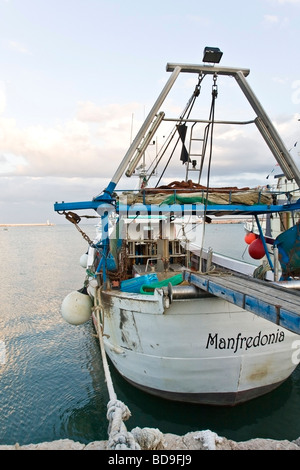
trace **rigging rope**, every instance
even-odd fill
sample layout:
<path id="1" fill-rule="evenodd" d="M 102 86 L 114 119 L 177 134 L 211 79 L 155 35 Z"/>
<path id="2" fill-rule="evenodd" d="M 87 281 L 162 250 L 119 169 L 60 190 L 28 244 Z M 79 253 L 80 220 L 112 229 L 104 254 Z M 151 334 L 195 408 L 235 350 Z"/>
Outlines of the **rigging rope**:
<path id="1" fill-rule="evenodd" d="M 188 119 L 193 108 L 196 99 L 200 93 L 200 85 L 205 75 L 199 74 L 198 82 L 193 93 L 179 118 L 178 123 L 174 128 L 169 138 L 169 143 L 170 143 L 177 131 L 179 126 L 184 119 Z M 173 150 L 165 166 L 155 187 L 157 187 L 159 184 L 172 158 L 178 144 L 180 140 L 180 135 L 176 142 Z M 156 163 L 156 164 L 149 177 L 147 183 L 152 175 L 155 171 L 163 156 L 165 152 L 164 152 Z M 185 118 L 186 113 L 187 113 L 187 117 Z M 167 146 L 165 150 L 166 152 Z"/>
<path id="2" fill-rule="evenodd" d="M 211 127 L 210 136 L 210 150 L 208 162 L 207 178 L 206 189 L 206 195 L 204 203 L 204 211 L 203 220 L 205 220 L 207 212 L 208 198 L 209 192 L 210 176 L 212 156 L 213 138 L 214 127 L 215 111 L 215 101 L 217 97 L 218 93 L 217 85 L 216 83 L 217 79 L 217 75 L 215 73 L 213 78 L 212 95 L 212 100 L 209 121 L 210 119 L 210 123 L 208 127 Z M 201 271 L 202 257 L 203 251 L 203 247 L 205 235 L 205 222 L 203 225 L 202 238 L 200 250 L 199 263 L 199 271 Z M 208 132 L 207 137 L 208 139 Z M 202 164 L 203 166 L 203 161 Z"/>

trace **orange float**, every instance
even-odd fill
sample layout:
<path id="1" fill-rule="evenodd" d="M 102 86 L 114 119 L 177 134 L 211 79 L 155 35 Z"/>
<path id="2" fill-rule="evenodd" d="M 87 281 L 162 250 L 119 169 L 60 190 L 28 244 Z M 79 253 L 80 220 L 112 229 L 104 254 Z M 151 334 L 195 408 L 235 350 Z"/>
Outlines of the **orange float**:
<path id="1" fill-rule="evenodd" d="M 244 240 L 249 246 L 257 237 L 257 235 L 252 232 L 249 232 L 245 235 Z"/>

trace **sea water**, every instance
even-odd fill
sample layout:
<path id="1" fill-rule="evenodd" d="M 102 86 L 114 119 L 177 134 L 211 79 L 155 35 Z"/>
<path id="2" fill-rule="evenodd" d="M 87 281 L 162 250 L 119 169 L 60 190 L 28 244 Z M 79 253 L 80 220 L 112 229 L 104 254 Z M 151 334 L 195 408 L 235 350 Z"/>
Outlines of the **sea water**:
<path id="1" fill-rule="evenodd" d="M 79 262 L 80 256 L 86 252 L 87 243 L 71 223 L 70 225 L 26 226 L 0 228 L 1 265 L 0 280 L 0 444 L 28 444 L 67 438 L 84 443 L 107 439 L 108 420 L 106 416 L 109 397 L 105 380 L 98 340 L 91 322 L 76 327 L 65 323 L 60 314 L 61 301 L 71 292 L 82 288 L 85 274 Z M 233 408 L 181 404 L 160 399 L 138 390 L 123 380 L 110 363 L 111 376 L 117 397 L 127 405 L 132 416 L 125 424 L 129 431 L 137 426 L 158 428 L 164 433 L 183 435 L 188 432 L 208 429 L 226 438 L 241 441 L 258 437 L 293 440 L 300 436 L 300 371 L 299 366 L 287 381 L 276 390 L 264 396 Z M 213 224 L 206 227 L 206 233 L 215 243 L 222 242 L 235 258 L 247 258 L 243 224 Z M 92 239 L 94 234 L 94 227 L 90 225 L 82 227 Z"/>

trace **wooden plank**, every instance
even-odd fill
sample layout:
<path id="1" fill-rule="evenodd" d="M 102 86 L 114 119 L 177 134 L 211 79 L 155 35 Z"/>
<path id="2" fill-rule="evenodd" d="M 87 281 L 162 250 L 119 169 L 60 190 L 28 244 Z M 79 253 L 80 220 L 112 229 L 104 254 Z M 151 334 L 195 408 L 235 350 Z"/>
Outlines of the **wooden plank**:
<path id="1" fill-rule="evenodd" d="M 300 316 L 295 316 L 294 312 L 288 311 L 284 309 L 280 309 L 280 325 L 285 328 L 291 331 L 299 333 L 300 329 Z"/>
<path id="2" fill-rule="evenodd" d="M 204 290 L 216 296 L 268 320 L 289 330 L 300 335 L 300 305 L 298 293 L 292 292 L 276 285 L 267 285 L 263 281 L 257 282 L 251 278 L 248 279 L 233 275 L 216 276 L 184 271 L 184 279 Z"/>
<path id="3" fill-rule="evenodd" d="M 246 295 L 244 309 L 258 315 L 274 323 L 278 324 L 279 319 L 278 317 L 279 311 L 277 307 L 259 298 L 252 296 Z"/>
<path id="4" fill-rule="evenodd" d="M 234 282 L 236 286 L 240 286 L 242 288 L 246 287 L 247 288 L 252 288 L 255 290 L 259 289 L 260 292 L 271 293 L 274 297 L 291 302 L 295 303 L 296 305 L 300 304 L 300 292 L 296 290 L 291 290 L 277 285 L 269 284 L 264 281 L 252 278 L 248 279 L 241 277 L 238 275 L 234 275 Z M 226 275 L 221 277 L 224 279 L 228 278 L 229 280 L 232 275 L 226 276 Z"/>
<path id="5" fill-rule="evenodd" d="M 292 308 L 300 314 L 300 298 L 291 291 L 285 290 L 281 288 L 278 289 L 277 286 L 264 284 L 259 284 L 253 283 L 251 277 L 246 283 L 245 279 L 242 285 L 239 284 L 237 278 L 234 276 L 226 277 L 228 276 L 219 276 L 216 281 L 213 276 L 208 276 L 208 282 L 217 282 L 218 284 L 238 292 L 242 292 L 250 296 L 256 297 L 259 296 L 263 300 L 273 305 L 280 305 L 290 310 L 292 306 Z"/>
<path id="6" fill-rule="evenodd" d="M 244 293 L 242 293 L 232 289 L 224 288 L 224 286 L 219 284 L 218 282 L 214 282 L 211 280 L 209 280 L 206 290 L 210 293 L 218 297 L 228 301 L 234 304 L 243 308 L 244 308 L 244 297 L 245 299 Z"/>

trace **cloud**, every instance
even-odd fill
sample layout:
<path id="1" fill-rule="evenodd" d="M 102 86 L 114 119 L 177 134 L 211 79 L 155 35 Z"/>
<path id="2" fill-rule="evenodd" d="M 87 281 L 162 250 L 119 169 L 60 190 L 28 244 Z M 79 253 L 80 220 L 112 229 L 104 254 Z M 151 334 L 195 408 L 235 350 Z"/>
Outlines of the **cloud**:
<path id="1" fill-rule="evenodd" d="M 119 162 L 127 150 L 131 138 L 132 112 L 138 108 L 138 104 L 128 104 L 123 106 L 113 105 L 98 107 L 91 102 L 79 103 L 76 117 L 62 124 L 47 128 L 40 125 L 21 128 L 14 119 L 0 118 L 0 147 L 3 155 L 11 155 L 6 164 L 0 163 L 0 174 L 4 175 L 29 176 L 62 176 L 71 177 L 78 176 L 82 177 L 99 176 L 110 177 L 115 170 Z M 136 126 L 140 125 L 138 120 Z"/>
<path id="2" fill-rule="evenodd" d="M 65 217 L 55 213 L 54 208 L 54 203 L 63 201 L 88 201 L 101 192 L 106 187 L 107 183 L 106 179 L 98 178 L 32 177 L 21 176 L 19 177 L 1 177 L 1 186 L 0 219 L 1 223 L 33 223 L 50 221 L 59 224 L 67 222 Z M 81 213 L 84 214 L 95 215 L 94 210 Z M 82 218 L 82 223 L 89 222 L 88 219 Z M 91 223 L 96 224 L 93 218 Z"/>
<path id="3" fill-rule="evenodd" d="M 141 106 L 137 103 L 128 103 L 124 105 L 113 104 L 109 104 L 104 106 L 99 106 L 94 103 L 90 101 L 80 102 L 79 101 L 76 116 L 77 120 L 88 122 L 104 122 L 107 120 L 112 120 L 117 117 L 118 121 L 122 120 L 128 123 L 131 119 L 132 114 L 136 112 Z"/>
<path id="4" fill-rule="evenodd" d="M 0 113 L 1 115 L 4 111 L 6 106 L 6 90 L 5 83 L 2 81 L 0 81 Z"/>
<path id="5" fill-rule="evenodd" d="M 284 140 L 287 144 L 287 147 L 290 149 L 298 139 L 299 131 L 298 133 L 300 114 L 296 113 L 288 118 L 282 117 L 277 119 L 274 124 L 280 136 L 284 136 Z M 299 162 L 297 162 L 297 163 L 299 167 Z"/>
<path id="6" fill-rule="evenodd" d="M 288 84 L 290 81 L 291 80 L 287 77 L 279 77 L 277 76 L 275 77 L 276 76 L 272 77 L 272 81 L 275 83 L 279 84 L 284 85 Z"/>
<path id="7" fill-rule="evenodd" d="M 22 166 L 27 164 L 26 160 L 21 156 L 8 154 L 3 154 L 1 155 L 0 156 L 0 175 L 2 174 L 6 174 L 15 172 L 16 168 L 18 168 L 21 164 Z"/>
<path id="8" fill-rule="evenodd" d="M 278 16 L 274 15 L 264 15 L 264 22 L 268 24 L 278 24 L 280 20 Z"/>
<path id="9" fill-rule="evenodd" d="M 26 54 L 31 55 L 31 53 L 25 45 L 17 41 L 8 41 L 7 46 L 7 48 L 14 51 L 22 54 Z"/>
<path id="10" fill-rule="evenodd" d="M 198 15 L 192 15 L 190 14 L 186 16 L 187 20 L 192 23 L 196 23 L 199 26 L 203 27 L 207 27 L 211 26 L 212 23 L 210 18 Z"/>
<path id="11" fill-rule="evenodd" d="M 278 0 L 276 1 L 280 4 L 299 4 L 300 6 L 300 0 Z"/>
<path id="12" fill-rule="evenodd" d="M 77 117 L 62 124 L 51 127 L 35 126 L 20 128 L 14 119 L 0 118 L 0 146 L 1 150 L 0 167 L 1 176 L 87 178 L 93 177 L 110 179 L 127 151 L 130 142 L 132 118 L 129 112 L 135 107 L 131 105 L 118 106 L 114 105 L 99 107 L 89 102 L 80 104 L 78 108 Z M 233 177 L 244 172 L 251 173 L 251 168 L 259 168 L 261 160 L 266 149 L 261 144 L 261 138 L 256 129 L 247 132 L 245 128 L 226 126 L 215 133 L 214 166 L 214 175 L 230 172 Z M 294 117 L 285 124 L 286 121 L 279 122 L 280 131 L 288 137 L 289 141 L 293 140 L 292 136 L 295 131 Z M 272 163 L 267 162 L 265 168 Z M 139 128 L 139 121 L 135 126 Z"/>
<path id="13" fill-rule="evenodd" d="M 269 3 L 283 5 L 291 4 L 292 5 L 300 5 L 300 0 L 267 0 L 268 2 Z"/>
<path id="14" fill-rule="evenodd" d="M 26 221 L 25 212 L 36 213 L 35 220 L 53 219 L 53 202 L 60 201 L 90 200 L 106 187 L 128 149 L 132 134 L 134 138 L 142 120 L 141 106 L 136 103 L 99 106 L 91 102 L 80 102 L 74 118 L 62 123 L 47 127 L 41 125 L 21 127 L 16 120 L 0 117 L 0 165 L 2 208 L 2 217 L 9 221 Z M 247 130 L 249 126 L 217 126 L 215 131 L 210 182 L 212 186 L 226 186 L 233 185 L 241 187 L 263 185 L 266 177 L 276 163 L 254 125 Z M 290 149 L 297 139 L 299 125 L 297 115 L 287 118 L 277 119 L 276 127 Z M 185 179 L 185 170 L 176 154 L 175 159 L 175 168 L 171 174 L 169 181 Z M 138 178 L 125 178 L 120 184 L 120 188 L 135 188 Z M 149 151 L 152 160 L 155 155 L 155 145 Z M 160 173 L 165 165 L 161 164 L 159 168 Z M 5 200 L 11 203 L 5 205 Z M 43 215 L 42 206 L 46 212 Z M 166 132 L 161 136 L 170 134 Z"/>
<path id="15" fill-rule="evenodd" d="M 269 27 L 276 26 L 280 28 L 281 29 L 288 27 L 290 21 L 288 17 L 281 17 L 276 15 L 266 14 L 268 15 L 264 15 L 264 20 L 263 22 L 265 26 Z"/>
<path id="16" fill-rule="evenodd" d="M 86 130 L 84 124 L 75 121 L 67 123 L 62 127 L 51 128 L 47 128 L 40 126 L 31 126 L 23 129 L 18 127 L 15 120 L 2 118 L 0 121 L 0 143 L 2 152 L 17 156 L 22 156 L 23 161 L 13 164 L 13 168 L 6 172 L 0 167 L 1 174 L 15 175 L 40 176 L 66 174 L 69 170 L 70 176 L 76 172 L 75 168 L 75 161 L 79 167 L 81 159 L 87 162 L 91 159 L 91 154 L 93 151 L 93 147 L 89 142 L 88 130 Z"/>

